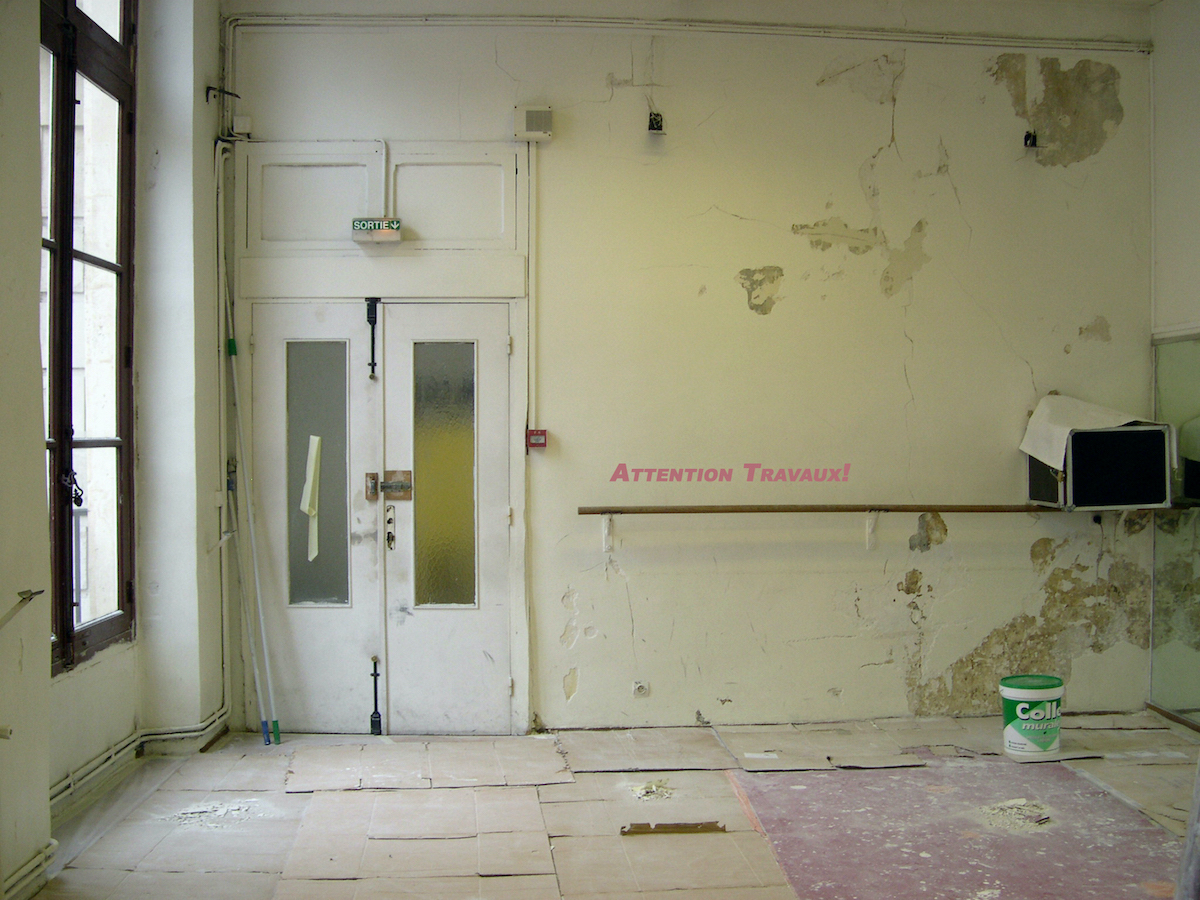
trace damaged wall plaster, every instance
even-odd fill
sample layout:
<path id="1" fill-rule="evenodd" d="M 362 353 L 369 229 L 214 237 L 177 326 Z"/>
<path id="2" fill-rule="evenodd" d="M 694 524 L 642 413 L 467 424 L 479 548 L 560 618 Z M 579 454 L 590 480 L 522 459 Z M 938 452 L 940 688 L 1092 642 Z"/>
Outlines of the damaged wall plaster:
<path id="1" fill-rule="evenodd" d="M 918 520 L 917 531 L 909 539 L 909 549 L 927 552 L 932 546 L 944 543 L 948 534 L 948 528 L 941 515 L 937 512 L 921 513 Z"/>
<path id="2" fill-rule="evenodd" d="M 853 91 L 878 104 L 895 106 L 900 85 L 905 73 L 905 51 L 901 49 L 865 61 L 858 57 L 840 57 L 829 64 L 817 82 L 817 86 L 840 82 L 847 84 Z"/>
<path id="3" fill-rule="evenodd" d="M 922 586 L 922 572 L 917 569 L 912 569 L 906 575 L 903 581 L 897 583 L 897 590 L 901 591 L 906 594 L 913 595 L 920 593 Z"/>
<path id="4" fill-rule="evenodd" d="M 660 706 L 679 705 L 679 724 L 691 724 L 698 707 L 704 720 L 720 723 L 827 720 L 878 715 L 986 715 L 998 712 L 998 678 L 1025 671 L 1063 675 L 1078 710 L 1132 708 L 1144 700 L 1137 692 L 1106 690 L 1101 682 L 1120 673 L 1123 687 L 1143 678 L 1149 650 L 1150 516 L 1144 513 L 1108 514 L 1098 529 L 1087 514 L 1070 520 L 1033 516 L 1005 520 L 1035 531 L 999 556 L 983 541 L 1000 527 L 992 517 L 966 516 L 947 523 L 938 513 L 919 519 L 911 548 L 897 518 L 881 526 L 882 578 L 846 564 L 857 554 L 835 542 L 823 546 L 823 562 L 785 570 L 780 563 L 822 536 L 824 516 L 796 532 L 796 545 L 777 536 L 764 548 L 757 532 L 710 545 L 703 539 L 681 555 L 691 561 L 659 568 L 667 541 L 654 524 L 628 525 L 619 578 L 609 578 L 598 568 L 578 586 L 578 605 L 617 622 L 631 601 L 637 608 L 637 621 L 607 631 L 609 640 L 590 648 L 581 640 L 567 657 L 563 696 L 583 720 L 608 691 L 628 692 L 628 680 L 649 673 L 658 688 L 631 719 L 653 721 Z M 1194 600 L 1200 578 L 1180 566 L 1181 597 Z M 771 701 L 766 681 L 786 671 L 791 688 Z M 836 597 L 836 616 L 811 600 L 822 594 Z M 714 605 L 721 610 L 720 625 L 701 614 Z M 940 551 L 912 561 L 924 543 Z M 1199 647 L 1200 622 L 1191 623 L 1191 641 Z M 807 612 L 799 619 L 790 613 L 799 601 Z M 705 572 L 685 575 L 705 560 Z M 586 667 L 589 677 L 585 689 L 579 676 Z M 1103 656 L 1105 667 L 1090 665 Z"/>
<path id="5" fill-rule="evenodd" d="M 1075 553 L 1072 560 L 1059 565 L 1058 554 L 1071 542 L 1042 537 L 1030 546 L 1030 558 L 1035 570 L 1046 573 L 1040 587 L 1044 599 L 1036 615 L 1022 613 L 989 632 L 975 649 L 956 660 L 945 672 L 926 678 L 922 672 L 924 644 L 928 637 L 920 627 L 910 654 L 907 677 L 910 712 L 915 715 L 995 714 L 997 683 L 1002 676 L 1024 673 L 1054 674 L 1064 678 L 1069 693 L 1072 660 L 1085 654 L 1099 654 L 1123 642 L 1148 650 L 1151 576 L 1138 562 L 1103 545 L 1097 560 L 1084 563 Z"/>
<path id="6" fill-rule="evenodd" d="M 766 266 L 758 269 L 742 269 L 736 278 L 747 293 L 748 308 L 761 316 L 770 313 L 776 303 L 784 299 L 778 293 L 784 273 L 780 266 Z"/>
<path id="7" fill-rule="evenodd" d="M 832 217 L 809 225 L 797 224 L 792 226 L 792 233 L 807 236 L 813 249 L 829 250 L 836 244 L 847 248 L 851 253 L 862 255 L 877 247 L 884 249 L 888 262 L 880 278 L 880 287 L 886 297 L 894 296 L 929 259 L 922 248 L 928 222 L 923 218 L 915 224 L 902 247 L 892 248 L 878 223 L 881 215 L 880 187 L 877 169 L 882 154 L 890 148 L 897 150 L 895 112 L 900 85 L 906 70 L 905 51 L 899 50 L 866 60 L 841 57 L 830 63 L 816 83 L 818 87 L 831 83 L 844 82 L 853 90 L 872 101 L 892 108 L 891 132 L 888 141 L 860 166 L 858 174 L 861 189 L 871 211 L 873 224 L 867 228 L 853 229 L 839 217 Z M 930 174 L 945 175 L 949 170 L 949 158 L 944 143 L 939 139 L 939 163 L 935 173 L 918 173 L 918 179 Z"/>
<path id="8" fill-rule="evenodd" d="M 839 217 L 832 217 L 809 225 L 796 224 L 792 226 L 792 233 L 808 236 L 812 248 L 819 250 L 829 250 L 836 244 L 844 245 L 852 254 L 863 255 L 878 246 L 886 246 L 886 241 L 877 227 L 854 229 L 849 226 Z"/>
<path id="9" fill-rule="evenodd" d="M 1038 147 L 1034 157 L 1041 166 L 1069 165 L 1095 155 L 1116 132 L 1124 117 L 1124 110 L 1119 98 L 1120 74 L 1114 66 L 1091 60 L 1082 60 L 1064 72 L 1058 58 L 1041 58 L 1036 61 L 1041 84 L 1031 90 L 1027 73 L 1028 61 L 1025 54 L 1005 53 L 997 57 L 988 72 L 997 84 L 1003 84 L 1009 92 L 1014 110 L 1038 136 Z"/>
<path id="10" fill-rule="evenodd" d="M 1105 317 L 1097 315 L 1089 325 L 1079 327 L 1078 332 L 1079 337 L 1086 341 L 1099 341 L 1107 343 L 1111 343 L 1112 339 L 1110 323 Z"/>
<path id="11" fill-rule="evenodd" d="M 886 296 L 892 297 L 906 284 L 911 281 L 913 276 L 930 258 L 924 251 L 923 247 L 927 222 L 922 219 L 914 225 L 902 248 L 897 250 L 888 249 L 888 264 L 880 278 L 880 286 Z"/>
<path id="12" fill-rule="evenodd" d="M 863 255 L 878 247 L 883 249 L 887 256 L 888 262 L 880 277 L 880 287 L 885 296 L 892 297 L 931 259 L 924 251 L 924 242 L 928 223 L 923 218 L 914 224 L 902 247 L 893 249 L 882 231 L 874 226 L 856 229 L 849 226 L 838 216 L 809 224 L 794 224 L 791 229 L 794 234 L 807 236 L 813 249 L 827 251 L 836 245 L 844 246 L 854 255 Z M 742 277 L 752 270 L 743 270 Z"/>

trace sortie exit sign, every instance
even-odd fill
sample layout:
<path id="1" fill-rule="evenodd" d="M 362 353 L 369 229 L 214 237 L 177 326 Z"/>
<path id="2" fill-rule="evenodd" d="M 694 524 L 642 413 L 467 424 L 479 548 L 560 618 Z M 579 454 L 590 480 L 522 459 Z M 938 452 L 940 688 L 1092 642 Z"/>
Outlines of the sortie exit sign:
<path id="1" fill-rule="evenodd" d="M 401 240 L 401 219 L 373 218 L 354 218 L 352 222 L 352 236 L 355 241 L 378 242 L 390 241 L 397 242 Z"/>

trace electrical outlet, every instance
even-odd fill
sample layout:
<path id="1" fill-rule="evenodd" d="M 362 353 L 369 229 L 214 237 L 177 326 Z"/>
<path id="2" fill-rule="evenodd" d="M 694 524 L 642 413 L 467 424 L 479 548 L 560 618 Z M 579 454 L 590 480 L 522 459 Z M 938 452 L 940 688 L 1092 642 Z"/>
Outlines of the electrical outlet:
<path id="1" fill-rule="evenodd" d="M 644 697 L 649 695 L 649 686 L 647 683 L 640 681 L 634 681 L 632 689 L 633 695 L 636 697 Z"/>

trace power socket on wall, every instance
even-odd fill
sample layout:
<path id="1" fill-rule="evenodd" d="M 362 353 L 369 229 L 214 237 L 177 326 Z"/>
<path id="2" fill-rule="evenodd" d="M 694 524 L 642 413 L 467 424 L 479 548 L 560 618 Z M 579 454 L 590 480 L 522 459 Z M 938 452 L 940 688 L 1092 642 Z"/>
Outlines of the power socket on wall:
<path id="1" fill-rule="evenodd" d="M 650 689 L 648 683 L 640 681 L 634 681 L 632 688 L 632 692 L 635 697 L 644 697 L 648 696 Z"/>

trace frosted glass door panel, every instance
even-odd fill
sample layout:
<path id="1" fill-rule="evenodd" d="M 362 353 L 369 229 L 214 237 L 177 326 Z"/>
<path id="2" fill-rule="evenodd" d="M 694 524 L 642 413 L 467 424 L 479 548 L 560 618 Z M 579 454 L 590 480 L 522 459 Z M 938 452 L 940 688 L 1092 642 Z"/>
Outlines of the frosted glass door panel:
<path id="1" fill-rule="evenodd" d="M 414 346 L 414 412 L 413 435 L 415 575 L 415 605 L 472 605 L 476 604 L 475 573 L 475 348 L 473 343 L 418 342 Z"/>

